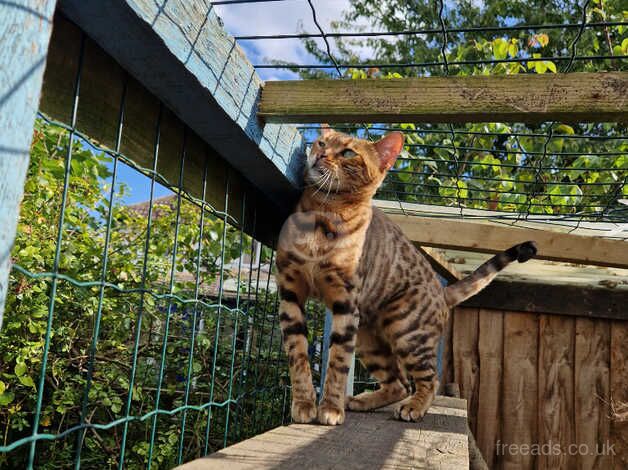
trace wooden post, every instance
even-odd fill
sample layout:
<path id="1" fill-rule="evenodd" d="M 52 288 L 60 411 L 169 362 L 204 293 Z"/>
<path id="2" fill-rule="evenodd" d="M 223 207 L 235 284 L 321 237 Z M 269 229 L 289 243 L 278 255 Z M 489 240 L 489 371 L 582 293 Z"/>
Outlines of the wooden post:
<path id="1" fill-rule="evenodd" d="M 49 41 L 52 27 L 52 17 L 56 0 L 24 0 L 20 2 L 0 2 L 0 184 L 0 329 L 2 325 L 2 314 L 7 293 L 9 273 L 11 264 L 10 253 L 14 240 L 19 212 L 19 206 L 23 193 L 23 187 L 28 167 L 30 147 L 35 117 L 38 106 Z"/>

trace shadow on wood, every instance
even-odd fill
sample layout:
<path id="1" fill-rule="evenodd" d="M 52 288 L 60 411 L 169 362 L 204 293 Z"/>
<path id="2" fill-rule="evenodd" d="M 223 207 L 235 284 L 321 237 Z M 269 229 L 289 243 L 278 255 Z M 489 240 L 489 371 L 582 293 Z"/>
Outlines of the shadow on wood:
<path id="1" fill-rule="evenodd" d="M 210 470 L 227 468 L 231 470 L 258 469 L 291 469 L 295 468 L 318 469 L 340 468 L 345 469 L 400 469 L 433 468 L 459 470 L 468 468 L 468 453 L 466 400 L 446 397 L 438 397 L 421 423 L 408 423 L 394 420 L 390 408 L 364 413 L 348 412 L 344 425 L 334 427 L 295 424 L 274 429 L 200 459 L 188 463 L 177 468 L 181 470 Z"/>

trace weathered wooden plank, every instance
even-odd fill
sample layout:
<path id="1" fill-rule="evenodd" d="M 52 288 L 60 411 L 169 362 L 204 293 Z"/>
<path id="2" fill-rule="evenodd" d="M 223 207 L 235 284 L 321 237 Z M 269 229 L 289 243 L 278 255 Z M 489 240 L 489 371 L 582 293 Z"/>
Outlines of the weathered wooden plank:
<path id="1" fill-rule="evenodd" d="M 8 286 L 8 281 L 11 264 L 10 253 L 14 240 L 25 178 L 27 173 L 34 120 L 39 103 L 40 93 L 52 26 L 52 15 L 56 4 L 56 0 L 25 0 L 19 3 L 13 2 L 0 2 L 0 202 L 0 329 L 2 325 L 3 312 Z"/>
<path id="2" fill-rule="evenodd" d="M 457 307 L 454 311 L 453 332 L 453 349 L 454 381 L 459 384 L 461 397 L 467 400 L 469 422 L 469 426 L 474 435 L 477 435 L 477 420 L 479 373 L 478 342 L 478 309 Z"/>
<path id="3" fill-rule="evenodd" d="M 493 253 L 500 252 L 518 243 L 528 240 L 534 240 L 538 246 L 538 253 L 536 258 L 540 259 L 625 268 L 628 267 L 628 242 L 548 231 L 535 230 L 459 220 L 389 214 L 388 217 L 400 226 L 408 238 L 420 246 L 427 246 Z"/>
<path id="4" fill-rule="evenodd" d="M 454 364 L 453 341 L 453 321 L 454 309 L 450 309 L 442 334 L 442 352 L 441 375 L 440 379 L 441 381 L 440 387 L 441 393 L 446 394 L 448 384 L 454 383 Z"/>
<path id="5" fill-rule="evenodd" d="M 575 436 L 575 443 L 589 452 L 581 452 L 578 458 L 578 469 L 608 469 L 611 464 L 611 456 L 600 451 L 604 445 L 608 442 L 610 429 L 609 387 L 610 349 L 610 322 L 601 320 L 594 320 L 577 318 L 575 328 L 575 395 L 574 400 L 575 414 L 574 418 Z"/>
<path id="6" fill-rule="evenodd" d="M 420 423 L 405 423 L 390 419 L 391 410 L 387 408 L 368 413 L 348 412 L 345 424 L 335 427 L 294 424 L 277 428 L 202 458 L 176 468 L 183 470 L 205 470 L 222 469 L 239 470 L 292 469 L 296 468 L 319 469 L 337 468 L 351 470 L 366 469 L 433 468 L 457 470 L 469 468 L 466 426 L 466 405 L 464 400 L 446 397 L 436 397 L 433 405 Z"/>
<path id="7" fill-rule="evenodd" d="M 301 135 L 295 127 L 275 124 L 261 125 L 257 118 L 257 105 L 262 83 L 235 40 L 224 31 L 211 3 L 201 0 L 171 0 L 167 2 L 155 2 L 151 0 L 129 0 L 114 2 L 85 2 L 81 0 L 61 0 L 59 4 L 61 11 L 77 24 L 126 70 L 153 94 L 157 96 L 184 122 L 218 153 L 274 201 L 282 210 L 288 210 L 296 195 L 296 187 L 300 184 L 303 143 Z"/>
<path id="8" fill-rule="evenodd" d="M 503 375 L 503 404 L 501 409 L 502 433 L 496 452 L 504 470 L 530 470 L 536 468 L 536 457 L 531 450 L 532 445 L 538 443 L 537 424 L 538 380 L 537 364 L 538 358 L 538 338 L 539 328 L 537 315 L 531 314 L 509 312 L 504 316 Z M 519 446 L 511 450 L 510 445 Z M 526 453 L 524 446 L 528 446 Z"/>
<path id="9" fill-rule="evenodd" d="M 495 468 L 498 464 L 496 445 L 501 433 L 501 393 L 503 361 L 503 326 L 504 313 L 500 311 L 485 310 L 481 309 L 479 313 L 479 334 L 478 341 L 479 363 L 478 407 L 477 416 L 477 426 L 476 441 L 489 468 Z"/>
<path id="10" fill-rule="evenodd" d="M 267 83 L 263 90 L 259 110 L 260 116 L 269 122 L 482 122 L 488 121 L 537 122 L 550 120 L 577 121 L 623 121 L 627 119 L 625 109 L 628 102 L 628 73 L 613 72 L 611 73 L 527 74 L 497 76 L 431 77 L 378 80 L 275 81 Z"/>
<path id="11" fill-rule="evenodd" d="M 578 285 L 571 285 L 525 282 L 513 282 L 497 278 L 482 291 L 464 302 L 462 306 L 498 309 L 526 312 L 543 313 L 594 318 L 619 319 L 628 319 L 628 292 L 624 289 L 583 287 Z"/>
<path id="12" fill-rule="evenodd" d="M 610 383 L 611 407 L 611 421 L 610 444 L 613 448 L 609 450 L 613 458 L 613 469 L 618 470 L 628 468 L 628 355 L 628 322 L 612 322 L 611 328 Z"/>
<path id="13" fill-rule="evenodd" d="M 502 211 L 479 209 L 464 207 L 423 204 L 399 201 L 375 199 L 372 204 L 387 213 L 432 217 L 455 216 L 475 220 L 502 223 L 506 222 L 518 227 L 531 228 L 544 230 L 549 229 L 562 232 L 570 232 L 580 235 L 600 236 L 605 232 L 615 232 L 618 226 L 607 222 L 565 220 L 562 215 L 534 214 L 529 214 L 525 219 L 521 219 L 518 213 Z"/>
<path id="14" fill-rule="evenodd" d="M 539 444 L 549 447 L 548 452 L 541 452 L 538 459 L 538 469 L 571 469 L 576 467 L 576 456 L 569 452 L 570 446 L 575 443 L 574 422 L 574 359 L 575 319 L 549 315 L 540 315 L 539 336 L 540 340 L 538 370 L 539 377 L 538 404 L 538 434 Z"/>

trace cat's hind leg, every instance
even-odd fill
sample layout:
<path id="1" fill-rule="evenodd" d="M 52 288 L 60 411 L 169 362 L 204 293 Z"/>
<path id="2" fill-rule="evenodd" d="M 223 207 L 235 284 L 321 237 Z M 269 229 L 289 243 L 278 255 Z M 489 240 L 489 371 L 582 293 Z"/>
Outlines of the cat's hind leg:
<path id="1" fill-rule="evenodd" d="M 415 384 L 415 393 L 402 401 L 396 405 L 393 410 L 395 418 L 406 421 L 417 421 L 421 420 L 431 405 L 439 385 L 439 381 L 436 374 L 435 363 L 435 359 L 426 359 L 425 362 L 416 363 L 418 367 L 425 368 L 419 371 L 418 369 L 409 372 L 413 379 Z"/>
<path id="2" fill-rule="evenodd" d="M 389 342 L 394 353 L 409 377 L 415 383 L 415 393 L 395 406 L 394 413 L 396 418 L 407 421 L 418 421 L 423 417 L 432 403 L 434 396 L 439 384 L 436 367 L 437 347 L 446 313 L 444 306 L 439 303 L 437 299 L 429 295 L 421 295 L 410 290 L 409 295 L 396 303 L 395 308 L 389 310 L 383 318 L 382 327 L 384 335 Z"/>
<path id="3" fill-rule="evenodd" d="M 374 330 L 369 328 L 359 328 L 357 338 L 357 352 L 360 360 L 371 376 L 378 380 L 379 390 L 371 392 L 365 392 L 353 397 L 347 397 L 346 409 L 356 411 L 364 411 L 376 409 L 398 401 L 408 396 L 411 390 L 405 374 L 400 368 L 396 357 L 384 339 L 377 336 Z"/>

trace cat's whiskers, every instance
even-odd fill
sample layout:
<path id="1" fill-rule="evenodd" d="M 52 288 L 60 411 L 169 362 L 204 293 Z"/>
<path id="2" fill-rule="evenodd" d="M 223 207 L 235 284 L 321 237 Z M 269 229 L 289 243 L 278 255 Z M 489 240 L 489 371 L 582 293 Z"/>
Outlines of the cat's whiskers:
<path id="1" fill-rule="evenodd" d="M 329 186 L 326 193 L 324 201 L 326 202 L 328 199 L 330 195 L 333 186 L 335 181 L 339 182 L 338 183 L 338 188 L 339 190 L 340 180 L 335 170 L 331 179 L 329 182 Z M 330 170 L 330 176 L 332 172 Z"/>
<path id="2" fill-rule="evenodd" d="M 325 172 L 317 179 L 316 184 L 317 188 L 315 192 L 314 192 L 312 196 L 314 196 L 320 191 L 322 190 L 327 183 L 331 176 L 331 172 L 329 169 L 325 169 Z"/>

